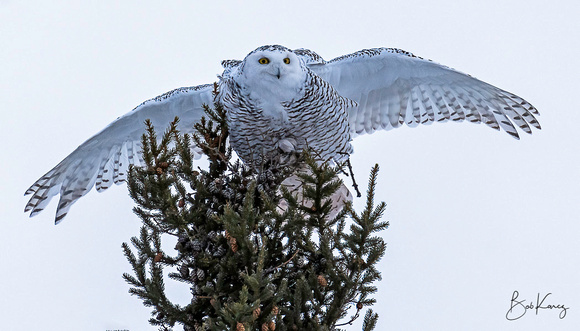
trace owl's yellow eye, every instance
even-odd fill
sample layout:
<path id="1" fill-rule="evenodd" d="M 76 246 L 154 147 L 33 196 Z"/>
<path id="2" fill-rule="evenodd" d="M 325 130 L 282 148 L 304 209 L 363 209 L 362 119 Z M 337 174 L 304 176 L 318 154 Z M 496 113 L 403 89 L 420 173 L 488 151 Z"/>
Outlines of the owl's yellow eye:
<path id="1" fill-rule="evenodd" d="M 284 58 L 283 62 L 286 64 L 290 64 L 290 59 L 288 58 Z"/>
<path id="2" fill-rule="evenodd" d="M 264 57 L 265 58 L 260 58 L 258 62 L 261 64 L 268 64 L 270 62 L 269 59 Z"/>

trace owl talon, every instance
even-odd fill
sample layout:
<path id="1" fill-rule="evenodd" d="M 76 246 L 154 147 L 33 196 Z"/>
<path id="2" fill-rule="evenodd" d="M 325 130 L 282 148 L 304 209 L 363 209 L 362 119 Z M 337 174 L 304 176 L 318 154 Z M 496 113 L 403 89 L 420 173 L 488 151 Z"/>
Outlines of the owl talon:
<path id="1" fill-rule="evenodd" d="M 287 139 L 283 139 L 278 142 L 278 148 L 284 152 L 285 153 L 291 153 L 296 151 L 296 144 L 297 144 L 296 140 L 295 140 L 291 138 L 285 138 Z"/>

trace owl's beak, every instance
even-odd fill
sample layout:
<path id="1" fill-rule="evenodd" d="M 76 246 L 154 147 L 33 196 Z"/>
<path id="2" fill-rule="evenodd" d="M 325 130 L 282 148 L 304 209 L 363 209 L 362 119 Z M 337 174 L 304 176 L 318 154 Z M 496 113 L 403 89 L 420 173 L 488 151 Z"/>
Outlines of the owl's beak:
<path id="1" fill-rule="evenodd" d="M 277 68 L 276 78 L 277 77 L 279 79 L 280 79 L 281 73 L 280 68 Z"/>

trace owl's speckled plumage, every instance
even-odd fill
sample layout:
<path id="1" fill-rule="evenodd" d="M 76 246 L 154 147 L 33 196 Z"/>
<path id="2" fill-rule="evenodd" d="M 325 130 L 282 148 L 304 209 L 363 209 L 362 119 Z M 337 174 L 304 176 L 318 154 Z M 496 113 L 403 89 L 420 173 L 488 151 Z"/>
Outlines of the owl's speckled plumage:
<path id="1" fill-rule="evenodd" d="M 462 121 L 485 124 L 497 130 L 503 129 L 513 137 L 520 138 L 513 123 L 526 133 L 531 133 L 530 125 L 541 129 L 535 117 L 537 110 L 524 99 L 467 75 L 404 51 L 390 48 L 367 49 L 327 61 L 314 52 L 304 49 L 291 50 L 282 46 L 271 45 L 260 47 L 248 54 L 243 61 L 233 60 L 222 61 L 224 71 L 220 77 L 218 98 L 226 108 L 230 131 L 231 145 L 243 161 L 251 165 L 259 164 L 263 159 L 287 152 L 298 152 L 309 146 L 323 159 L 344 160 L 352 153 L 351 139 L 361 134 L 400 127 L 403 123 L 411 127 L 435 122 Z M 166 127 L 175 116 L 180 116 L 182 131 L 191 131 L 193 126 L 203 115 L 202 105 L 213 103 L 212 84 L 176 89 L 144 102 L 129 113 L 119 118 L 80 146 L 56 166 L 32 185 L 24 194 L 33 194 L 24 210 L 34 216 L 43 210 L 54 195 L 61 194 L 56 216 L 56 224 L 65 217 L 72 204 L 95 186 L 98 192 L 107 189 L 113 182 L 118 184 L 125 181 L 128 164 L 140 165 L 140 138 L 144 130 L 144 120 L 149 118 L 156 127 Z"/>
<path id="2" fill-rule="evenodd" d="M 331 86 L 316 75 L 289 49 L 279 46 L 266 46 L 258 49 L 248 55 L 244 61 L 238 64 L 227 78 L 223 78 L 220 87 L 219 99 L 227 111 L 230 125 L 231 146 L 246 163 L 261 163 L 263 158 L 269 159 L 280 153 L 280 149 L 288 151 L 301 151 L 308 147 L 317 152 L 323 160 L 345 160 L 352 152 L 351 140 L 348 125 L 348 107 L 355 107 L 356 103 L 340 96 Z M 257 59 L 268 58 L 268 64 L 259 64 Z M 280 147 L 280 141 L 289 143 L 289 148 Z M 289 64 L 283 63 L 284 59 L 288 59 Z M 280 72 L 279 76 L 273 74 Z"/>

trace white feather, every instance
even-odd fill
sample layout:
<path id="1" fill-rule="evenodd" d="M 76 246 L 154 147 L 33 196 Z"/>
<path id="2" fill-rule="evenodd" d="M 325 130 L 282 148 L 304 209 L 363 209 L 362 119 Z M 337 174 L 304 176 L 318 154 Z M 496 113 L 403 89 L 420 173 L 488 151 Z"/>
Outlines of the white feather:
<path id="1" fill-rule="evenodd" d="M 329 83 L 343 96 L 357 102 L 359 106 L 350 110 L 349 115 L 353 137 L 360 134 L 371 133 L 378 128 L 388 129 L 399 126 L 395 119 L 400 123 L 404 120 L 410 126 L 432 123 L 431 117 L 437 121 L 453 120 L 458 121 L 468 120 L 475 123 L 482 121 L 495 128 L 501 127 L 515 138 L 520 138 L 511 121 L 516 123 L 524 132 L 531 133 L 528 124 L 541 129 L 533 114 L 538 114 L 537 110 L 526 101 L 519 97 L 470 76 L 434 62 L 417 57 L 407 52 L 396 49 L 379 48 L 361 51 L 329 61 L 324 64 L 312 65 L 311 69 Z M 374 123 L 377 116 L 375 112 L 378 107 L 380 111 L 381 126 Z M 417 114 L 417 110 L 426 109 L 428 118 Z"/>
<path id="2" fill-rule="evenodd" d="M 177 89 L 150 100 L 144 102 L 130 112 L 114 121 L 104 129 L 86 141 L 56 166 L 37 181 L 26 191 L 25 195 L 33 194 L 25 208 L 25 212 L 31 211 L 31 217 L 37 214 L 44 209 L 52 197 L 60 193 L 60 197 L 55 222 L 57 223 L 65 216 L 69 209 L 79 198 L 88 193 L 95 184 L 98 192 L 103 191 L 110 187 L 113 182 L 119 184 L 125 180 L 129 164 L 134 164 L 141 158 L 139 154 L 141 137 L 145 131 L 145 120 L 150 119 L 155 128 L 164 129 L 177 115 L 180 119 L 179 127 L 182 131 L 191 132 L 193 128 L 193 124 L 199 121 L 204 113 L 201 104 L 212 104 L 212 85 Z"/>
<path id="3" fill-rule="evenodd" d="M 224 71 L 220 77 L 218 98 L 227 111 L 232 147 L 244 161 L 251 163 L 268 154 L 299 151 L 307 147 L 314 148 L 324 159 L 345 160 L 352 152 L 351 139 L 357 135 L 400 127 L 404 123 L 411 127 L 435 122 L 458 121 L 481 122 L 495 129 L 503 129 L 515 138 L 520 138 L 514 124 L 527 133 L 532 133 L 530 126 L 540 129 L 540 125 L 534 116 L 539 114 L 532 105 L 520 97 L 450 68 L 397 49 L 381 48 L 364 50 L 337 58 L 328 62 L 312 51 L 304 49 L 292 51 L 282 45 L 263 46 L 248 54 L 243 61 L 233 60 L 223 61 Z M 157 129 L 164 129 L 177 115 L 180 119 L 180 129 L 189 133 L 204 113 L 201 105 L 213 103 L 212 84 L 195 87 L 177 89 L 143 103 L 127 114 L 119 118 L 80 146 L 27 190 L 25 194 L 33 194 L 24 210 L 34 216 L 45 208 L 53 196 L 60 194 L 56 217 L 57 224 L 64 217 L 72 205 L 95 186 L 98 191 L 104 191 L 114 183 L 119 184 L 126 180 L 128 165 L 143 163 L 139 142 L 145 130 L 144 121 L 149 118 Z M 348 192 L 341 192 L 341 201 L 348 197 Z"/>

